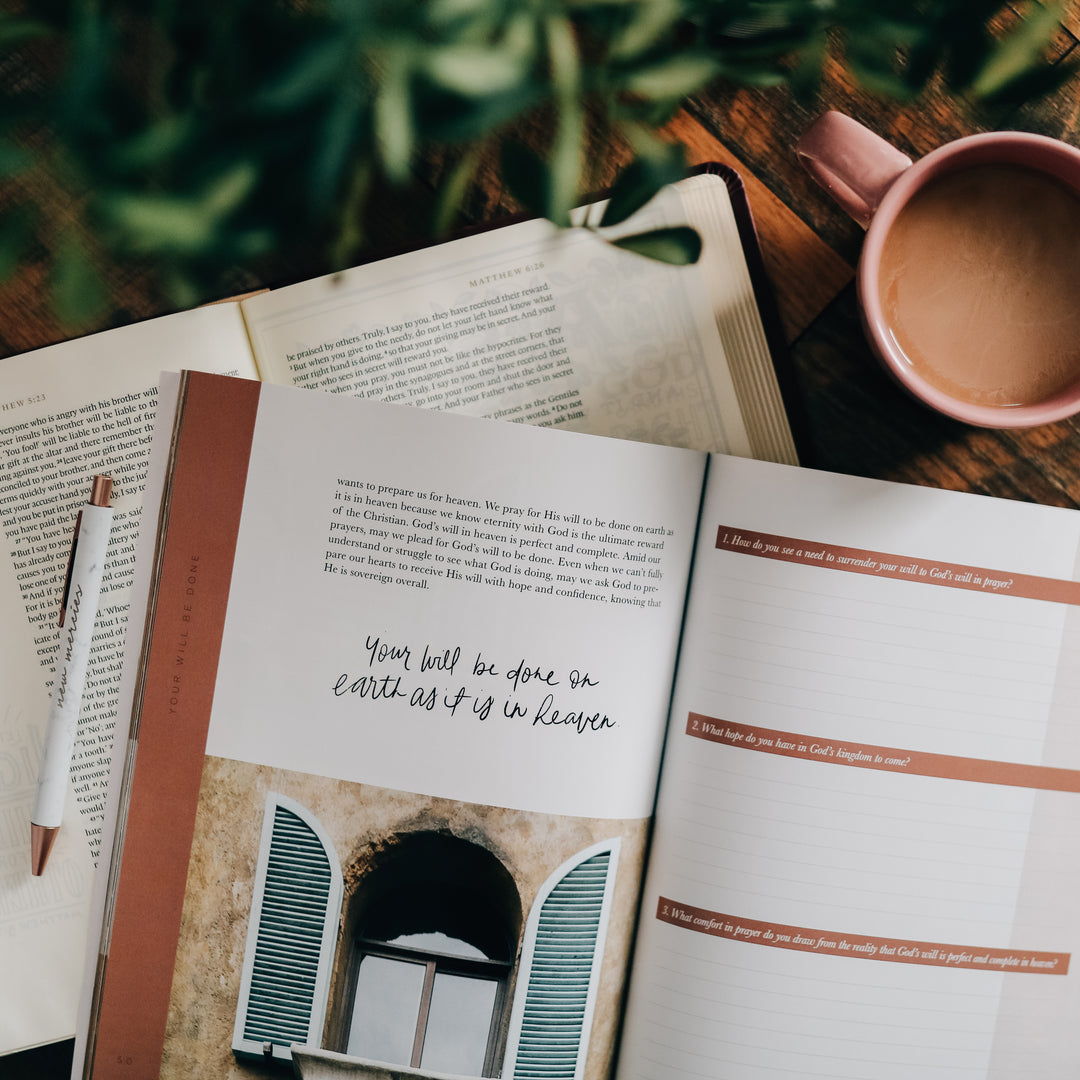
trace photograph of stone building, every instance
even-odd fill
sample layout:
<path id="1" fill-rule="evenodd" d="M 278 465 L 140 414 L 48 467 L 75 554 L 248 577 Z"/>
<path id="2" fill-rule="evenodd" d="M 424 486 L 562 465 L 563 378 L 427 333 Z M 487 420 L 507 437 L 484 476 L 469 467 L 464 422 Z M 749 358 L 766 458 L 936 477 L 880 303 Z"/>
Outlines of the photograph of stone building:
<path id="1" fill-rule="evenodd" d="M 610 1071 L 647 835 L 648 821 L 585 819 L 468 804 L 208 756 L 203 776 L 173 981 L 161 1076 L 237 1077 L 297 1075 L 303 1078 L 464 1076 L 545 1077 L 598 1080 Z"/>

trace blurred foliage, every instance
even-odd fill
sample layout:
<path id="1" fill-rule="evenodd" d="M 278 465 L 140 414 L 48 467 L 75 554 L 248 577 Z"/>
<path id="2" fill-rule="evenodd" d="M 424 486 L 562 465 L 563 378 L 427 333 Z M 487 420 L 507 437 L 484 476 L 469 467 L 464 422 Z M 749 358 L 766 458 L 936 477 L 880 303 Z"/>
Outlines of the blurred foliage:
<path id="1" fill-rule="evenodd" d="M 421 154 L 442 161 L 431 229 L 440 234 L 450 228 L 482 162 L 498 160 L 502 181 L 524 209 L 565 225 L 571 208 L 594 183 L 596 146 L 629 145 L 634 157 L 618 178 L 603 224 L 620 222 L 686 168 L 681 148 L 664 143 L 657 131 L 689 97 L 719 78 L 761 87 L 785 82 L 804 100 L 812 96 L 828 58 L 839 58 L 866 89 L 913 101 L 932 79 L 991 101 L 1023 100 L 1050 89 L 1062 75 L 1043 61 L 1062 10 L 1031 5 L 1026 18 L 1001 17 L 1001 4 L 982 0 L 214 0 L 5 0 L 0 18 L 0 275 L 12 272 L 26 244 L 44 242 L 51 259 L 54 303 L 69 319 L 87 319 L 104 298 L 96 264 L 103 255 L 155 269 L 173 304 L 187 305 L 220 292 L 225 269 L 301 245 L 319 245 L 326 271 L 358 258 L 379 205 L 378 191 L 408 183 Z M 676 262 L 696 258 L 696 237 L 686 229 L 621 241 L 632 250 Z M 36 221 L 32 192 L 50 191 L 69 212 L 62 220 Z M 524 129 L 543 133 L 539 149 L 514 137 Z"/>

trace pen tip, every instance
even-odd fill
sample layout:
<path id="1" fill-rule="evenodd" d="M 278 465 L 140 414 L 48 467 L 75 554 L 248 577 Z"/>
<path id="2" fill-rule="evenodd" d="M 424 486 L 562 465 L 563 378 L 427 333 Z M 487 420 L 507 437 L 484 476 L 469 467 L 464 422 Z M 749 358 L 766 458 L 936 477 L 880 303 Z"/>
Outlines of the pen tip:
<path id="1" fill-rule="evenodd" d="M 34 876 L 40 876 L 44 869 L 59 831 L 58 827 L 46 827 L 31 823 L 31 871 Z"/>

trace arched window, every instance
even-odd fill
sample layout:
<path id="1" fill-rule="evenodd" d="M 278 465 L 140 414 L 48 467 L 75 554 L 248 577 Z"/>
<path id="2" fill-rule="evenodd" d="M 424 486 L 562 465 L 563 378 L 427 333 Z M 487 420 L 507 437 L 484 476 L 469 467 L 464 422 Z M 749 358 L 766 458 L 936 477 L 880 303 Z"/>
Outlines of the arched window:
<path id="1" fill-rule="evenodd" d="M 344 874 L 353 884 L 343 910 L 344 877 L 332 844 L 316 818 L 294 800 L 272 793 L 267 798 L 233 1044 L 237 1057 L 290 1060 L 292 1044 L 332 1048 L 352 1058 L 460 1076 L 507 1076 L 519 1080 L 582 1080 L 619 852 L 619 839 L 608 839 L 576 853 L 549 876 L 534 899 L 523 933 L 521 900 L 511 873 L 488 848 L 447 833 L 425 829 L 378 840 L 351 858 Z M 507 1001 L 520 939 L 522 944 L 513 1005 Z"/>
<path id="2" fill-rule="evenodd" d="M 483 847 L 442 832 L 418 832 L 397 837 L 370 860 L 348 909 L 346 931 L 351 944 L 338 1048 L 351 1056 L 430 1071 L 470 1076 L 494 1076 L 498 1070 L 500 1032 L 521 923 L 520 901 L 512 877 L 499 860 Z"/>

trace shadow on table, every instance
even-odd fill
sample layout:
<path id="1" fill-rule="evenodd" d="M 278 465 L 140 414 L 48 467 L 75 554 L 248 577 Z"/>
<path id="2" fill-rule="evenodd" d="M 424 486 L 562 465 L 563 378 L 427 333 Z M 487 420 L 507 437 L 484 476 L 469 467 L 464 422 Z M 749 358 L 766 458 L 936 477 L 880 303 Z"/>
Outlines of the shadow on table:
<path id="1" fill-rule="evenodd" d="M 1035 428 L 995 430 L 970 426 L 946 417 L 917 402 L 894 383 L 872 353 L 862 332 L 854 285 L 848 285 L 789 349 L 804 418 L 798 442 L 801 463 L 813 468 L 1054 505 L 1080 506 L 1080 416 Z"/>

